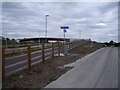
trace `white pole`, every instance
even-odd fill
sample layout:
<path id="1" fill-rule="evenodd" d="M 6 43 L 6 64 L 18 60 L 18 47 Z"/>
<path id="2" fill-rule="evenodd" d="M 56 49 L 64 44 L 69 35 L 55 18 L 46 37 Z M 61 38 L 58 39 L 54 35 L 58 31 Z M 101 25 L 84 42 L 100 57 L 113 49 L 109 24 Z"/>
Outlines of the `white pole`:
<path id="1" fill-rule="evenodd" d="M 65 54 L 65 29 L 64 31 L 64 56 Z"/>
<path id="2" fill-rule="evenodd" d="M 45 24 L 46 22 L 45 26 L 46 30 L 45 35 L 45 43 L 47 40 L 47 15 L 46 17 L 46 21 Z"/>
<path id="3" fill-rule="evenodd" d="M 40 47 L 40 29 L 39 31 L 39 49 Z"/>
<path id="4" fill-rule="evenodd" d="M 6 34 L 6 49 L 7 47 L 7 32 Z"/>
<path id="5" fill-rule="evenodd" d="M 46 15 L 46 22 L 45 27 L 46 29 L 45 34 L 45 38 L 47 44 L 47 17 L 50 15 Z"/>
<path id="6" fill-rule="evenodd" d="M 81 39 L 81 31 L 80 29 L 79 35 L 79 39 Z"/>
<path id="7" fill-rule="evenodd" d="M 64 46 L 65 44 L 65 31 L 64 33 Z"/>

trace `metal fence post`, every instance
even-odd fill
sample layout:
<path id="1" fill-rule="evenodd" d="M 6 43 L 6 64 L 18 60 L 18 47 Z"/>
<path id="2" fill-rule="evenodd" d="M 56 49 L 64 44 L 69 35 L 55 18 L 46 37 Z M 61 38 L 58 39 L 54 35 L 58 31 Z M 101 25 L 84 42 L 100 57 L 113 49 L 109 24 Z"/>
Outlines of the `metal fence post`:
<path id="1" fill-rule="evenodd" d="M 6 47 L 2 46 L 2 84 L 5 80 L 5 48 Z"/>
<path id="2" fill-rule="evenodd" d="M 42 62 L 44 63 L 45 58 L 44 55 L 44 44 L 42 44 Z"/>
<path id="3" fill-rule="evenodd" d="M 74 46 L 73 48 L 73 42 L 71 44 L 73 50 Z"/>
<path id="4" fill-rule="evenodd" d="M 54 43 L 52 43 L 52 57 L 54 57 Z"/>
<path id="5" fill-rule="evenodd" d="M 32 46 L 28 45 L 28 70 L 31 70 L 31 47 Z"/>
<path id="6" fill-rule="evenodd" d="M 58 41 L 58 56 L 60 56 L 60 43 Z"/>
<path id="7" fill-rule="evenodd" d="M 70 51 L 70 42 L 68 42 L 68 51 Z"/>

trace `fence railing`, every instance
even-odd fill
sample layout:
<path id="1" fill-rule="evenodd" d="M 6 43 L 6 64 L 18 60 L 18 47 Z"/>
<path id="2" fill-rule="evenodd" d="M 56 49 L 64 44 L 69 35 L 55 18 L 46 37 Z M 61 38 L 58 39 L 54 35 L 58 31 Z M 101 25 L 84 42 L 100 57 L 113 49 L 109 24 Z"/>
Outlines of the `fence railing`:
<path id="1" fill-rule="evenodd" d="M 6 48 L 3 46 L 1 47 L 2 51 L 2 81 L 4 81 L 6 76 L 9 75 L 10 75 L 25 68 L 28 68 L 29 72 L 31 70 L 32 66 L 40 62 L 43 62 L 44 64 L 45 60 L 49 59 L 47 58 L 52 58 L 56 55 L 54 54 L 58 54 L 59 57 L 60 55 L 60 53 L 63 52 L 64 46 L 63 48 L 64 44 L 62 43 L 52 43 L 48 45 L 47 44 L 43 44 L 39 46 L 37 46 L 25 45 L 24 47 L 14 48 Z M 67 43 L 68 47 L 69 50 L 74 49 L 72 48 L 78 47 L 80 43 L 78 42 L 70 42 L 72 43 Z M 12 57 L 6 58 L 6 54 L 16 53 L 19 52 L 24 52 L 23 54 L 18 56 L 19 55 Z"/>

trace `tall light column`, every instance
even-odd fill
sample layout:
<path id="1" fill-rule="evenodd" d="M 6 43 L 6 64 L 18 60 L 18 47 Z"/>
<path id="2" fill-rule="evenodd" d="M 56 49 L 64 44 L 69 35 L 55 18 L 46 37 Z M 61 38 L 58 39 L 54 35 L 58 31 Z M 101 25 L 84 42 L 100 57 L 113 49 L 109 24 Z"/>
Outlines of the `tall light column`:
<path id="1" fill-rule="evenodd" d="M 39 44 L 39 49 L 40 47 L 40 29 L 39 32 L 39 42 L 38 40 Z"/>
<path id="2" fill-rule="evenodd" d="M 44 15 L 46 16 L 45 20 L 46 18 L 45 26 L 45 30 L 46 28 L 45 33 L 45 40 L 47 44 L 47 17 L 50 15 Z"/>
<path id="3" fill-rule="evenodd" d="M 81 29 L 79 32 L 79 40 L 81 40 Z"/>
<path id="4" fill-rule="evenodd" d="M 8 44 L 7 37 L 7 32 L 6 34 L 6 40 L 5 38 L 6 42 L 5 41 L 6 49 Z"/>

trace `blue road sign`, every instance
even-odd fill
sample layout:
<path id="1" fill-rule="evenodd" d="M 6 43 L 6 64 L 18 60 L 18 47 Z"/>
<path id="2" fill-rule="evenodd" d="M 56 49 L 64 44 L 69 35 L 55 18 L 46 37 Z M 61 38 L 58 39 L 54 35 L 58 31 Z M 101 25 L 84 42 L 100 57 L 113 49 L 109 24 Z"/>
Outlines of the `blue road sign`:
<path id="1" fill-rule="evenodd" d="M 62 26 L 61 29 L 69 29 L 69 27 L 67 26 Z"/>
<path id="2" fill-rule="evenodd" d="M 67 32 L 66 28 L 65 30 L 64 28 L 64 32 Z"/>

